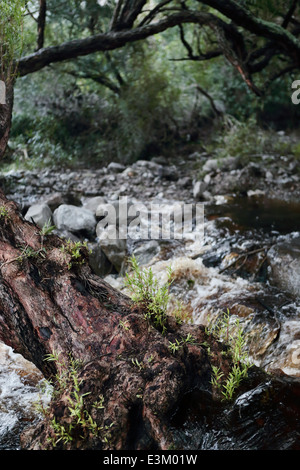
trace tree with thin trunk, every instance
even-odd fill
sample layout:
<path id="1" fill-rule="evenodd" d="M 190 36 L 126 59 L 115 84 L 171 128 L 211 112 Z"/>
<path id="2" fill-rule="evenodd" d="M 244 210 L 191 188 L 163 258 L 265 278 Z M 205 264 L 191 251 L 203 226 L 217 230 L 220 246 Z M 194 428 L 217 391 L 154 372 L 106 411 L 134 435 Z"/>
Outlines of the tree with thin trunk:
<path id="1" fill-rule="evenodd" d="M 174 416 L 180 416 L 183 427 L 187 402 L 196 404 L 199 420 L 204 414 L 198 400 L 211 410 L 220 400 L 220 394 L 215 386 L 221 376 L 227 377 L 233 364 L 229 350 L 202 326 L 193 326 L 179 322 L 161 309 L 163 324 L 153 320 L 149 302 L 134 302 L 128 297 L 118 292 L 94 274 L 88 264 L 88 255 L 84 246 L 74 257 L 74 247 L 56 236 L 47 233 L 22 218 L 15 203 L 8 201 L 1 191 L 0 198 L 0 339 L 34 363 L 46 377 L 53 380 L 55 390 L 49 408 L 44 411 L 44 418 L 37 426 L 27 430 L 22 439 L 22 447 L 34 449 L 171 449 L 183 445 L 174 429 Z M 14 83 L 18 78 L 38 71 L 52 64 L 99 52 L 111 51 L 131 42 L 145 40 L 149 37 L 175 27 L 179 27 L 179 37 L 190 60 L 208 60 L 222 53 L 239 71 L 242 78 L 257 95 L 263 94 L 253 81 L 254 74 L 266 68 L 274 57 L 284 58 L 282 72 L 299 67 L 300 50 L 297 2 L 290 2 L 289 9 L 280 2 L 278 18 L 273 22 L 260 18 L 246 2 L 214 0 L 193 1 L 193 9 L 183 1 L 164 0 L 153 5 L 144 0 L 117 0 L 107 31 L 45 47 L 45 31 L 47 16 L 47 1 L 38 2 L 37 49 L 28 55 L 19 57 L 22 26 L 21 20 L 24 4 L 19 0 L 12 5 L 10 1 L 1 1 L 0 40 L 1 79 L 6 85 L 6 104 L 0 105 L 0 157 L 4 155 L 8 140 L 12 117 Z M 188 23 L 211 30 L 217 48 L 198 52 L 185 38 L 184 28 Z M 266 377 L 256 372 L 255 385 Z M 278 442 L 284 434 L 278 432 Z"/>

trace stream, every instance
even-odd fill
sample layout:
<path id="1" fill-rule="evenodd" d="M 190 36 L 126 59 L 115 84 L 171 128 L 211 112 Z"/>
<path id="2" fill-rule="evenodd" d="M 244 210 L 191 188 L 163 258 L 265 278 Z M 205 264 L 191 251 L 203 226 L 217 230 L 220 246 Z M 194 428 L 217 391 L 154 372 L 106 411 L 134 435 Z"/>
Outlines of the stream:
<path id="1" fill-rule="evenodd" d="M 182 301 L 189 313 L 189 322 L 205 324 L 229 309 L 232 320 L 238 318 L 243 329 L 251 362 L 268 372 L 283 373 L 297 381 L 300 376 L 300 197 L 286 197 L 286 180 L 281 176 L 282 185 L 278 184 L 278 193 L 273 180 L 272 191 L 267 191 L 264 179 L 257 179 L 246 192 L 216 189 L 215 195 L 213 183 L 218 181 L 219 173 L 211 172 L 206 180 L 206 190 L 198 199 L 204 206 L 204 243 L 200 246 L 193 243 L 193 233 L 185 239 L 128 241 L 125 247 L 100 245 L 96 234 L 88 237 L 83 231 L 73 232 L 64 227 L 59 235 L 79 239 L 87 238 L 92 249 L 91 264 L 97 273 L 119 290 L 124 291 L 123 276 L 127 268 L 126 256 L 134 254 L 142 266 L 150 267 L 162 284 L 166 278 L 167 268 L 171 267 L 173 274 L 172 297 Z M 162 162 L 139 162 L 127 167 L 109 167 L 96 170 L 69 170 L 17 171 L 2 175 L 2 185 L 9 197 L 18 203 L 24 215 L 32 204 L 46 203 L 53 213 L 62 204 L 90 208 L 96 216 L 100 201 L 113 203 L 123 196 L 127 196 L 131 202 L 141 201 L 145 204 L 155 200 L 169 208 L 175 203 L 195 203 L 195 172 L 186 169 L 185 162 L 178 161 L 176 165 L 166 165 Z M 40 418 L 34 403 L 40 401 L 47 403 L 49 395 L 40 391 L 43 378 L 36 368 L 4 344 L 0 344 L 0 450 L 19 449 L 19 435 L 23 428 Z M 251 444 L 245 427 L 233 443 L 231 435 L 206 423 L 204 427 L 187 429 L 184 437 L 186 448 L 221 449 L 243 448 L 243 431 L 250 449 L 260 447 L 261 433 L 257 433 Z M 238 406 L 247 406 L 247 392 L 236 401 L 230 413 L 233 429 Z M 254 388 L 259 397 L 266 391 Z M 205 397 L 201 396 L 198 401 L 205 404 Z M 298 421 L 291 434 L 300 426 Z M 293 185 L 300 180 L 293 177 Z M 233 169 L 229 177 L 236 176 Z M 175 419 L 180 423 L 180 415 Z"/>

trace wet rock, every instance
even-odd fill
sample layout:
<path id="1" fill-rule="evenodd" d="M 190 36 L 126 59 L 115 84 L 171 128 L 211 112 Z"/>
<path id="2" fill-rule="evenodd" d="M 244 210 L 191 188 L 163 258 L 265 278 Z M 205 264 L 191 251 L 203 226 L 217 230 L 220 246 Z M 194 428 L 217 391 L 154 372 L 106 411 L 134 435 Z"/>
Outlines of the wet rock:
<path id="1" fill-rule="evenodd" d="M 98 243 L 93 243 L 95 244 L 90 244 L 89 247 L 91 251 L 89 258 L 89 263 L 95 273 L 99 276 L 103 277 L 112 273 L 116 272 L 113 265 L 112 264 L 108 259 L 107 257 L 101 248 L 100 244 Z"/>
<path id="2" fill-rule="evenodd" d="M 64 229 L 74 233 L 81 232 L 93 233 L 95 229 L 96 225 L 96 219 L 93 212 L 82 207 L 73 206 L 73 205 L 62 204 L 54 211 L 53 215 L 53 219 L 56 226 L 59 230 Z"/>
<path id="3" fill-rule="evenodd" d="M 146 265 L 158 255 L 160 251 L 160 246 L 158 241 L 156 240 L 149 240 L 134 249 L 133 252 L 134 256 L 136 257 L 139 264 L 140 265 Z"/>
<path id="4" fill-rule="evenodd" d="M 270 347 L 278 338 L 280 331 L 280 325 L 278 321 L 269 314 L 265 312 L 257 312 L 253 317 L 247 328 L 245 330 L 245 337 L 249 345 L 249 352 L 252 357 L 257 360 L 263 357 L 266 353 Z"/>
<path id="5" fill-rule="evenodd" d="M 49 220 L 51 224 L 52 222 L 52 212 L 48 205 L 44 203 L 40 203 L 42 204 L 35 204 L 30 207 L 27 212 L 25 216 L 26 220 L 31 222 L 34 221 L 38 226 L 42 228 Z"/>
<path id="6" fill-rule="evenodd" d="M 98 242 L 102 250 L 117 272 L 121 273 L 123 269 L 127 254 L 127 244 L 126 239 L 120 239 L 117 231 L 115 234 L 115 229 L 116 228 L 112 227 L 112 233 L 109 229 L 104 232 L 101 226 L 99 230 L 99 223 L 97 229 Z"/>
<path id="7" fill-rule="evenodd" d="M 207 188 L 207 184 L 203 181 L 198 181 L 194 184 L 193 191 L 193 195 L 194 199 L 199 200 L 203 195 Z"/>
<path id="8" fill-rule="evenodd" d="M 288 292 L 296 297 L 300 297 L 300 237 L 298 238 L 291 238 L 291 240 L 277 244 L 270 249 L 268 253 L 269 269 L 269 277 L 272 283 L 281 289 Z"/>

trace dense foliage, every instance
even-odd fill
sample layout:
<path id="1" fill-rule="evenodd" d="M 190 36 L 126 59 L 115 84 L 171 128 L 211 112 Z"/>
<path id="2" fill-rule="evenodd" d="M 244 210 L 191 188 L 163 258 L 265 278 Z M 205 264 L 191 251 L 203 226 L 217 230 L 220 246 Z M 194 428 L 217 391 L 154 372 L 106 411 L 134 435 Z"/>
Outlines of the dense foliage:
<path id="1" fill-rule="evenodd" d="M 147 158 L 165 152 L 177 152 L 179 146 L 188 150 L 198 146 L 203 149 L 207 142 L 207 123 L 214 134 L 224 130 L 222 116 L 230 116 L 243 123 L 254 120 L 265 128 L 272 127 L 278 130 L 295 127 L 299 114 L 298 107 L 291 103 L 291 82 L 297 78 L 297 70 L 273 79 L 265 95 L 258 97 L 248 88 L 238 72 L 222 54 L 217 53 L 209 60 L 200 60 L 200 56 L 215 51 L 215 41 L 209 28 L 187 23 L 141 41 L 129 43 L 123 47 L 112 51 L 99 52 L 51 65 L 35 73 L 18 78 L 16 82 L 13 124 L 7 157 L 8 161 L 20 161 L 30 166 L 50 164 L 71 164 L 82 161 L 93 164 L 111 160 L 130 161 L 140 158 Z M 43 46 L 57 45 L 79 37 L 83 38 L 108 30 L 115 6 L 115 1 L 48 0 Z M 277 24 L 284 21 L 292 8 L 291 14 L 295 14 L 297 6 L 293 7 L 294 2 L 246 0 L 235 3 L 245 6 L 260 19 Z M 29 54 L 36 49 L 39 1 L 26 1 L 23 41 L 23 54 Z M 263 68 L 255 77 L 257 87 L 263 86 L 268 75 L 276 74 L 283 60 L 280 56 L 269 61 L 267 73 Z M 176 7 L 189 7 L 193 0 L 182 2 L 170 0 L 164 4 Z M 197 8 L 207 12 L 215 11 L 212 7 L 200 4 Z M 247 38 L 248 43 L 254 42 L 253 35 L 249 34 Z"/>

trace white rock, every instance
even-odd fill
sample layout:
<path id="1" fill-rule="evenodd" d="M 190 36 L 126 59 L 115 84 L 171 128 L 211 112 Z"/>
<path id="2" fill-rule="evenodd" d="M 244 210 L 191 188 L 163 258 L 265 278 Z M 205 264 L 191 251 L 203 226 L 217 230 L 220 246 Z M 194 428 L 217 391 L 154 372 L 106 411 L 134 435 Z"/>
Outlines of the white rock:
<path id="1" fill-rule="evenodd" d="M 196 200 L 200 198 L 203 194 L 207 187 L 207 185 L 205 182 L 201 181 L 197 181 L 194 185 L 193 190 L 193 196 Z"/>
<path id="2" fill-rule="evenodd" d="M 78 232 L 82 231 L 93 232 L 96 226 L 96 220 L 95 216 L 92 211 L 89 210 L 82 207 L 72 206 L 74 205 L 61 204 L 54 212 L 53 216 L 54 222 L 58 230 L 64 229 L 73 232 Z"/>
<path id="3" fill-rule="evenodd" d="M 124 171 L 125 170 L 125 166 L 119 163 L 115 162 L 111 162 L 107 167 L 108 170 L 113 172 L 116 173 L 120 173 Z"/>
<path id="4" fill-rule="evenodd" d="M 83 203 L 83 208 L 89 210 L 95 214 L 96 214 L 96 211 L 100 204 L 105 204 L 106 202 L 106 198 L 102 196 L 97 196 L 90 198 L 86 199 Z"/>
<path id="5" fill-rule="evenodd" d="M 41 229 L 48 221 L 52 224 L 52 212 L 48 205 L 44 203 L 38 203 L 40 204 L 35 204 L 30 207 L 27 212 L 25 216 L 25 220 L 32 222 L 33 220 Z"/>

